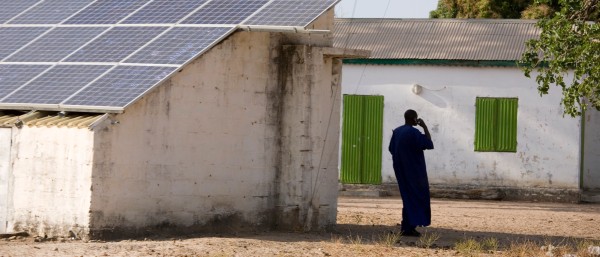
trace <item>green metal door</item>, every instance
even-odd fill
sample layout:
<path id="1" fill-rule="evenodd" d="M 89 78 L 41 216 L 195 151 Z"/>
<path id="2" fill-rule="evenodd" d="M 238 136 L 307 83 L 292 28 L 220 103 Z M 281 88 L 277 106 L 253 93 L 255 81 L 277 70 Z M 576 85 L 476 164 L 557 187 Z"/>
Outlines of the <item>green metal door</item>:
<path id="1" fill-rule="evenodd" d="M 383 96 L 344 95 L 344 103 L 342 133 L 342 154 L 341 177 L 342 183 L 349 184 L 381 184 L 382 135 L 383 123 Z"/>

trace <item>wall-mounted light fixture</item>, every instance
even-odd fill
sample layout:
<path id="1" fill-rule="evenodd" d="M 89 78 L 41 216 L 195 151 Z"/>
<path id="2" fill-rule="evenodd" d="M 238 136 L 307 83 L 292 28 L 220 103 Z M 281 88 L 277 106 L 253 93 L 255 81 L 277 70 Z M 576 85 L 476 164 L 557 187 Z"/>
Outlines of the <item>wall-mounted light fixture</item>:
<path id="1" fill-rule="evenodd" d="M 422 86 L 418 84 L 413 84 L 411 90 L 414 94 L 419 95 L 422 91 Z"/>

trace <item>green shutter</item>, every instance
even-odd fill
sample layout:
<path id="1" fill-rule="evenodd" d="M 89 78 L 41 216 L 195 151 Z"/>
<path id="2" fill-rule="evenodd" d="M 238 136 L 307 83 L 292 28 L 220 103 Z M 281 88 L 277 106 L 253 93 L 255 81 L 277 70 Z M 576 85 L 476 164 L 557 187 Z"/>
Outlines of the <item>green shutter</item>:
<path id="1" fill-rule="evenodd" d="M 496 151 L 503 152 L 516 152 L 517 144 L 517 114 L 518 100 L 514 98 L 498 98 L 497 101 L 498 112 L 497 110 L 498 119 L 497 130 Z"/>
<path id="2" fill-rule="evenodd" d="M 514 98 L 494 98 L 476 97 L 475 151 L 516 152 L 517 142 L 517 117 L 518 99 Z"/>
<path id="3" fill-rule="evenodd" d="M 475 142 L 475 151 L 494 151 L 495 146 L 494 143 L 495 113 L 496 99 L 490 98 L 476 98 L 476 111 Z"/>
<path id="4" fill-rule="evenodd" d="M 383 133 L 383 96 L 374 96 L 344 95 L 343 104 L 344 104 L 342 130 L 342 148 L 341 179 L 342 183 L 351 184 L 381 184 L 381 178 L 382 143 Z"/>
<path id="5" fill-rule="evenodd" d="M 382 145 L 383 104 L 383 96 L 364 96 L 364 102 L 365 104 L 363 121 L 363 135 L 362 172 L 362 183 L 367 184 L 381 184 Z"/>
<path id="6" fill-rule="evenodd" d="M 361 138 L 362 132 L 363 102 L 361 96 L 348 95 L 344 95 L 343 102 L 344 107 L 343 120 L 342 147 L 342 153 L 341 178 L 342 182 L 351 184 L 356 183 L 361 183 L 361 158 L 360 158 L 362 150 Z"/>

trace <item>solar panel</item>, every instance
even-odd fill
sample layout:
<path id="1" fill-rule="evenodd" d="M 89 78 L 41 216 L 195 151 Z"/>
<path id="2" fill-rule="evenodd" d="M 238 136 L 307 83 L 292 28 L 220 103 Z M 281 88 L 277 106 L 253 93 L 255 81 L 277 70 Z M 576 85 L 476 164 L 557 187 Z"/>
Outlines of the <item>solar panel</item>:
<path id="1" fill-rule="evenodd" d="M 73 55 L 66 59 L 67 62 L 119 62 L 132 53 L 154 38 L 168 28 L 164 27 L 115 27 L 106 33 L 73 54 Z"/>
<path id="2" fill-rule="evenodd" d="M 91 3 L 94 0 L 46 0 L 11 21 L 10 24 L 52 24 L 59 23 Z"/>
<path id="3" fill-rule="evenodd" d="M 167 64 L 183 64 L 195 57 L 202 52 L 208 47 L 219 39 L 229 34 L 235 27 L 212 27 L 177 27 L 164 34 L 159 38 L 139 51 L 134 55 L 126 60 L 127 63 L 144 63 Z"/>
<path id="4" fill-rule="evenodd" d="M 186 63 L 195 58 L 233 32 L 241 22 L 248 26 L 306 26 L 340 0 L 10 0 L 0 1 L 0 28 L 0 106 L 35 108 L 38 104 L 47 108 L 107 111 L 120 110 L 139 98 Z"/>
<path id="5" fill-rule="evenodd" d="M 119 66 L 114 69 L 101 78 L 90 85 L 70 99 L 63 103 L 66 105 L 75 105 L 109 107 L 125 107 L 172 73 L 178 68 L 174 67 L 137 66 Z"/>
<path id="6" fill-rule="evenodd" d="M 49 65 L 0 65 L 0 99 L 1 99 L 39 74 L 50 67 Z"/>
<path id="7" fill-rule="evenodd" d="M 6 61 L 15 62 L 57 62 L 61 60 L 107 29 L 104 27 L 58 27 L 38 39 L 34 42 L 7 59 Z"/>
<path id="8" fill-rule="evenodd" d="M 148 0 L 99 0 L 65 22 L 65 24 L 114 24 L 126 17 L 131 13 L 145 4 Z"/>
<path id="9" fill-rule="evenodd" d="M 199 7 L 207 1 L 205 0 L 155 0 L 141 9 L 121 23 L 126 24 L 163 24 L 176 23 L 191 12 Z"/>
<path id="10" fill-rule="evenodd" d="M 243 24 L 248 25 L 257 25 L 280 26 L 299 26 L 306 27 L 315 19 L 328 9 L 332 7 L 338 0 L 275 0 L 246 22 Z"/>
<path id="11" fill-rule="evenodd" d="M 36 3 L 40 1 L 38 0 L 16 0 L 12 1 L 2 1 L 0 11 L 0 24 L 4 23 L 11 19 L 20 13 L 24 11 L 32 6 Z"/>
<path id="12" fill-rule="evenodd" d="M 0 27 L 0 60 L 5 58 L 32 40 L 39 36 L 50 28 L 44 27 Z"/>
<path id="13" fill-rule="evenodd" d="M 86 84 L 92 81 L 113 66 L 87 65 L 57 65 L 33 81 L 6 98 L 2 100 L 2 103 L 18 103 L 41 104 L 59 104 L 80 89 Z"/>
<path id="14" fill-rule="evenodd" d="M 250 15 L 260 8 L 269 1 L 265 0 L 213 0 L 199 10 L 184 21 L 183 24 L 238 24 L 246 19 Z"/>

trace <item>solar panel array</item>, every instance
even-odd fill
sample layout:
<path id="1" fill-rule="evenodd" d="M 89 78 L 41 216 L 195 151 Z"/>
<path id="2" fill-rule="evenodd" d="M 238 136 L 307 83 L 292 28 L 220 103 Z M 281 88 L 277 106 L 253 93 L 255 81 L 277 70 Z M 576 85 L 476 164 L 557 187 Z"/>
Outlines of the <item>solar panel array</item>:
<path id="1" fill-rule="evenodd" d="M 14 0 L 3 1 L 0 10 L 0 109 L 25 109 L 70 110 L 101 112 L 108 111 L 121 111 L 186 64 L 208 50 L 241 26 L 254 27 L 306 27 L 340 0 Z"/>

